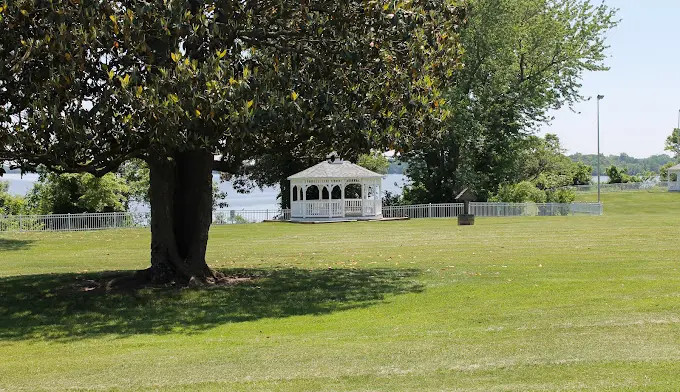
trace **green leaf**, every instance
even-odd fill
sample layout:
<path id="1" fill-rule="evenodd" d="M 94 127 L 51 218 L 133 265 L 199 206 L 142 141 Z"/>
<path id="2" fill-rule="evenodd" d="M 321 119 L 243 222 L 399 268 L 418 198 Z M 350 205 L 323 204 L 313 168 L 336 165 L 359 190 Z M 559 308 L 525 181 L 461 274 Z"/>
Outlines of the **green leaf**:
<path id="1" fill-rule="evenodd" d="M 170 93 L 169 93 L 167 97 L 171 102 L 176 104 L 177 103 L 179 102 L 179 99 L 177 95 Z"/>
<path id="2" fill-rule="evenodd" d="M 221 51 L 218 50 L 216 51 L 218 59 L 221 59 L 225 57 L 227 52 L 227 50 L 225 49 Z"/>
<path id="3" fill-rule="evenodd" d="M 296 101 L 298 97 L 298 95 L 294 90 L 291 94 L 291 99 L 294 101 Z"/>
<path id="4" fill-rule="evenodd" d="M 181 58 L 181 54 L 179 53 L 171 53 L 171 57 L 174 62 L 178 62 Z"/>
<path id="5" fill-rule="evenodd" d="M 119 76 L 118 78 L 121 84 L 121 86 L 124 90 L 129 85 L 130 79 L 130 75 L 126 73 L 125 77 L 121 77 Z"/>
<path id="6" fill-rule="evenodd" d="M 253 106 L 254 102 L 254 100 L 249 100 L 251 101 L 247 101 L 247 108 L 249 109 Z"/>

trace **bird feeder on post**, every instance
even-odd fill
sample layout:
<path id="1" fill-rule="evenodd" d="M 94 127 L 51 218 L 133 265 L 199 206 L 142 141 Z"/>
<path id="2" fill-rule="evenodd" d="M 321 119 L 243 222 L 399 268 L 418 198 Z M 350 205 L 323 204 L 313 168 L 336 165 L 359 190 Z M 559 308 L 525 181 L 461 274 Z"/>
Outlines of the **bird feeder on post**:
<path id="1" fill-rule="evenodd" d="M 470 214 L 469 203 L 472 201 L 476 200 L 476 195 L 471 191 L 467 188 L 466 188 L 456 196 L 456 201 L 464 203 L 464 213 L 458 216 L 458 225 L 474 225 L 474 215 Z"/>

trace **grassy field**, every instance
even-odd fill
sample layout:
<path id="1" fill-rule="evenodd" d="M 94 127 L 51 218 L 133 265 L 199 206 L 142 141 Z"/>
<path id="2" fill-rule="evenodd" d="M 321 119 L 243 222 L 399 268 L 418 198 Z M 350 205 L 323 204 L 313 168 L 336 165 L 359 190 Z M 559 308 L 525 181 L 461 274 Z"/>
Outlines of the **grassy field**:
<path id="1" fill-rule="evenodd" d="M 254 277 L 247 283 L 205 290 L 145 290 L 128 294 L 90 291 L 89 281 L 115 271 L 144 268 L 148 262 L 149 234 L 144 230 L 31 234 L 0 234 L 0 391 L 45 390 L 167 390 L 173 391 L 308 390 L 377 390 L 570 391 L 575 390 L 676 391 L 680 389 L 680 193 L 604 193 L 605 217 L 573 217 L 479 218 L 473 227 L 458 227 L 455 220 L 424 219 L 407 221 L 321 225 L 264 224 L 215 227 L 211 232 L 208 256 L 211 265 L 233 275 Z"/>

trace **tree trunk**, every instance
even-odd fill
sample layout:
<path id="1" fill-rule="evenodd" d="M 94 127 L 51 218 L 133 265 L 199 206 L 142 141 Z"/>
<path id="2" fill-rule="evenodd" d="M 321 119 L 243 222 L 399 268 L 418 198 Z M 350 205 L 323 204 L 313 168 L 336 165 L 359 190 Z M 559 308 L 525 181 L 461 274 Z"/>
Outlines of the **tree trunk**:
<path id="1" fill-rule="evenodd" d="M 282 179 L 284 180 L 279 181 L 280 191 L 280 206 L 282 210 L 289 209 L 291 208 L 290 191 L 290 181 L 286 179 Z"/>
<path id="2" fill-rule="evenodd" d="M 208 267 L 205 258 L 209 230 L 212 219 L 212 167 L 213 157 L 211 153 L 205 150 L 179 152 L 168 158 L 162 157 L 149 160 L 150 173 L 151 237 L 151 267 L 147 270 L 149 279 L 154 283 L 180 282 L 185 283 L 194 278 L 204 282 L 209 282 L 215 278 L 215 273 Z"/>

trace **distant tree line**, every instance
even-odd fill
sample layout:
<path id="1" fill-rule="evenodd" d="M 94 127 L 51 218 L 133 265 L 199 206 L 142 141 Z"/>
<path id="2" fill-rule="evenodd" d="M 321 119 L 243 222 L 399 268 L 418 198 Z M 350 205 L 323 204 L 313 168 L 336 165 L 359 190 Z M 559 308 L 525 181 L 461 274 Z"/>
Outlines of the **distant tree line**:
<path id="1" fill-rule="evenodd" d="M 606 168 L 613 166 L 624 169 L 625 173 L 629 175 L 643 175 L 647 173 L 659 173 L 662 166 L 675 161 L 672 157 L 666 154 L 653 155 L 647 158 L 638 158 L 632 157 L 625 153 L 617 155 L 600 155 L 600 164 L 603 175 Z M 581 162 L 592 167 L 594 171 L 591 175 L 596 175 L 597 161 L 597 154 L 585 154 L 578 153 L 568 156 L 575 162 Z"/>

